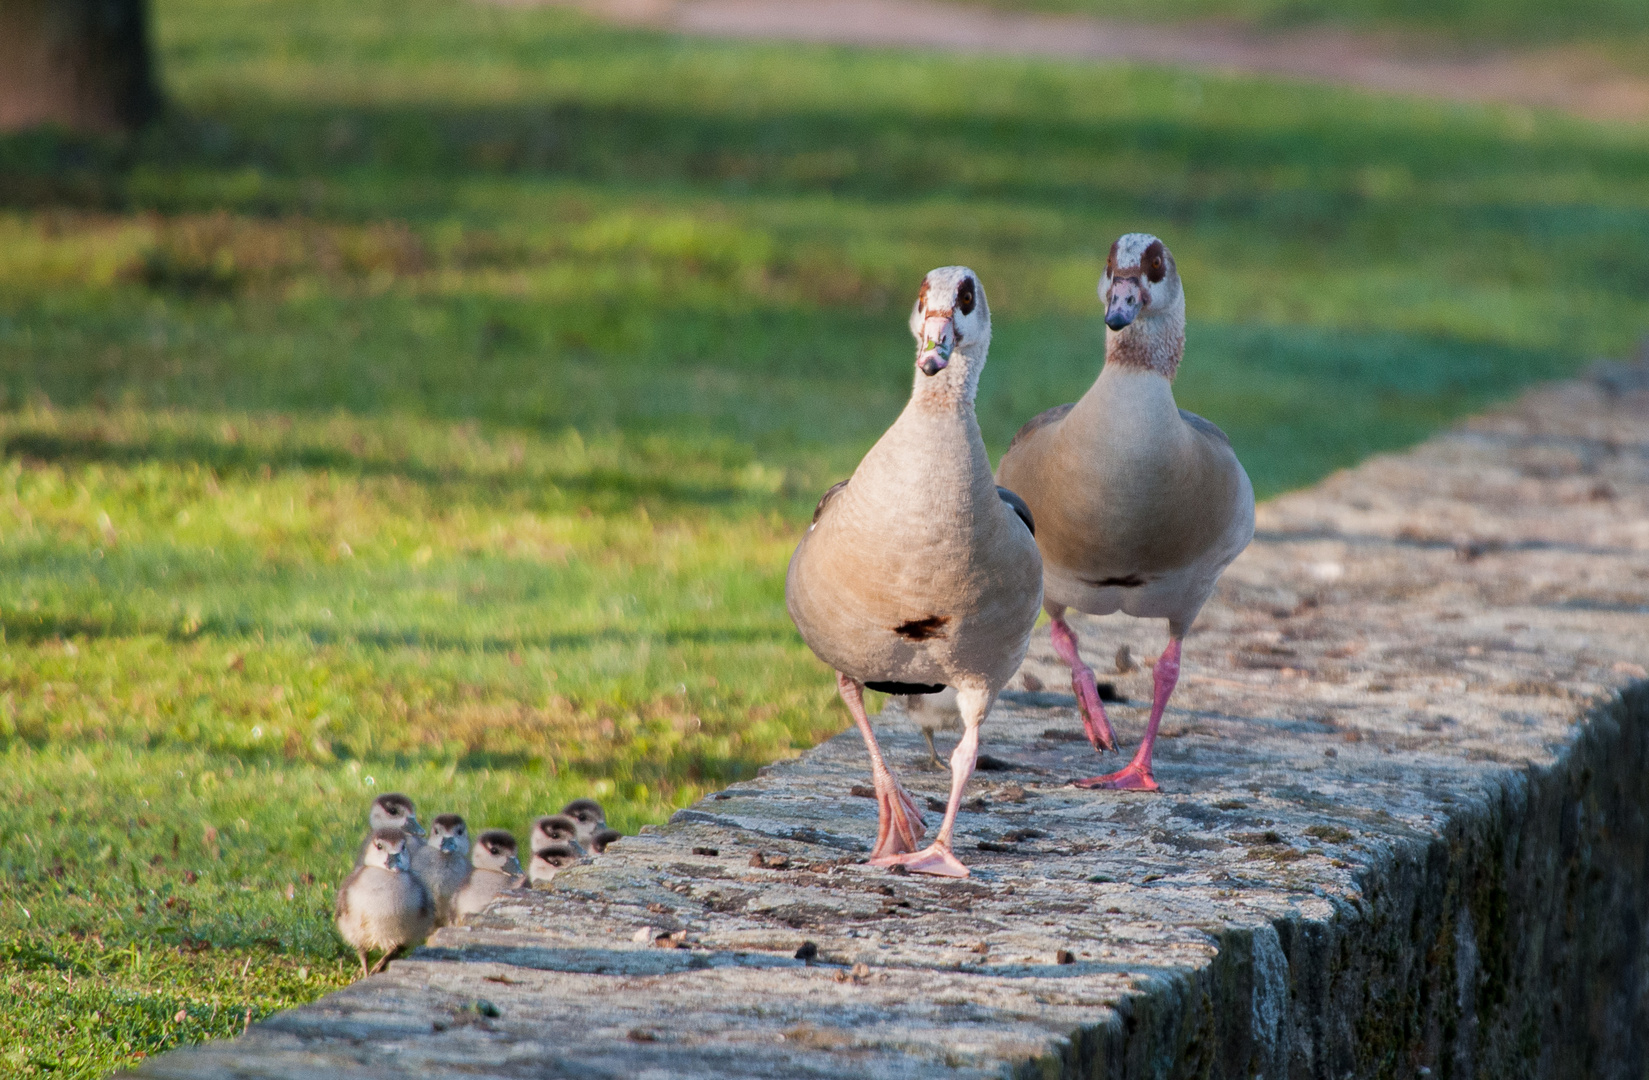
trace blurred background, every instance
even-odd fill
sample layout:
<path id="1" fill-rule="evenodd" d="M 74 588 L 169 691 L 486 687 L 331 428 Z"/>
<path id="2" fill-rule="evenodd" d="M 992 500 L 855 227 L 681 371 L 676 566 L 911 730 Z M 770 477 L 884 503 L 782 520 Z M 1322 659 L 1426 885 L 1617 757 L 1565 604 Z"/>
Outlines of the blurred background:
<path id="1" fill-rule="evenodd" d="M 1458 91 L 1439 98 L 1200 65 L 1194 50 L 1153 63 L 689 36 L 683 5 L 566 8 L 520 0 L 0 0 L 0 998 L 0 1075 L 96 1076 L 182 1041 L 216 1036 L 349 981 L 353 960 L 333 934 L 330 906 L 376 793 L 405 789 L 426 817 L 445 810 L 521 833 L 530 817 L 590 794 L 626 832 L 845 727 L 831 678 L 797 639 L 782 606 L 784 565 L 820 491 L 845 475 L 903 405 L 912 371 L 905 315 L 926 269 L 966 262 L 983 276 L 996 326 L 977 410 L 994 457 L 1027 417 L 1082 393 L 1104 347 L 1094 288 L 1111 241 L 1125 230 L 1158 233 L 1178 256 L 1192 322 L 1177 398 L 1227 430 L 1263 497 L 1299 486 L 1601 357 L 1627 354 L 1649 320 L 1649 7 L 1637 0 L 1159 0 L 1005 0 L 983 15 L 1150 19 L 1149 40 L 1317 41 L 1450 74 Z M 796 0 L 743 0 L 722 31 Z"/>

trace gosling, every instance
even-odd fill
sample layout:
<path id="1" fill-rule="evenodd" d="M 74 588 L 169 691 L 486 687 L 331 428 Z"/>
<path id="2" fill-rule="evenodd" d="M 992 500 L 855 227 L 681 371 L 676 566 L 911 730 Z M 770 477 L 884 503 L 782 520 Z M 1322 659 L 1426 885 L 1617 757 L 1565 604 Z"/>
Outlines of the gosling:
<path id="1" fill-rule="evenodd" d="M 409 870 L 408 836 L 398 829 L 376 829 L 364 846 L 363 863 L 354 869 L 339 890 L 335 910 L 336 925 L 343 939 L 357 951 L 364 976 L 379 972 L 408 945 L 425 938 L 433 927 L 435 906 L 427 890 Z M 368 969 L 368 953 L 376 949 L 382 953 L 376 965 Z"/>
<path id="2" fill-rule="evenodd" d="M 409 854 L 421 845 L 425 831 L 418 821 L 414 805 L 408 796 L 398 792 L 392 792 L 376 797 L 369 810 L 369 831 L 358 852 L 355 866 L 362 866 L 374 833 L 381 829 L 395 829 L 405 834 Z"/>
<path id="3" fill-rule="evenodd" d="M 524 874 L 518 858 L 517 842 L 512 834 L 504 830 L 487 830 L 480 835 L 471 851 L 472 868 L 466 883 L 453 895 L 451 907 L 453 921 L 460 922 L 480 912 L 503 891 L 521 886 Z"/>
<path id="4" fill-rule="evenodd" d="M 579 840 L 579 822 L 567 814 L 542 815 L 534 821 L 529 838 L 529 847 L 533 852 L 554 844 L 568 844 L 577 849 L 580 855 L 585 854 L 585 847 Z"/>
<path id="5" fill-rule="evenodd" d="M 578 862 L 584 857 L 582 850 L 576 844 L 564 843 L 554 843 L 536 849 L 527 869 L 529 883 L 535 886 L 548 883 L 563 869 Z"/>
<path id="6" fill-rule="evenodd" d="M 451 905 L 454 896 L 470 876 L 470 843 L 464 818 L 455 814 L 440 814 L 432 820 L 428 842 L 413 852 L 411 859 L 412 872 L 424 886 L 434 900 L 436 925 L 443 926 L 453 921 Z"/>
<path id="7" fill-rule="evenodd" d="M 606 825 L 604 810 L 598 802 L 586 798 L 574 800 L 563 807 L 560 813 L 572 818 L 577 824 L 577 842 L 587 850 L 591 848 L 595 834 Z"/>

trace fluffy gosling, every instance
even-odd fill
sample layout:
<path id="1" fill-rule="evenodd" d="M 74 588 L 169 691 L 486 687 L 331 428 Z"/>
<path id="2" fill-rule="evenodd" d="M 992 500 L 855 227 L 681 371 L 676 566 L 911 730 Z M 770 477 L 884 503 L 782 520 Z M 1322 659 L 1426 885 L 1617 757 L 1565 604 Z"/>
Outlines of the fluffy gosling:
<path id="1" fill-rule="evenodd" d="M 407 946 L 427 936 L 433 926 L 434 904 L 427 890 L 409 870 L 408 837 L 398 829 L 376 829 L 364 845 L 363 864 L 355 868 L 339 890 L 335 910 L 336 925 L 343 939 L 358 952 L 364 976 L 380 971 Z M 375 966 L 368 968 L 368 952 L 377 950 L 383 953 Z"/>
<path id="2" fill-rule="evenodd" d="M 581 848 L 574 844 L 562 842 L 549 844 L 535 850 L 527 870 L 529 882 L 535 886 L 550 882 L 560 870 L 581 860 L 584 856 Z"/>
<path id="3" fill-rule="evenodd" d="M 459 922 L 480 912 L 503 891 L 520 886 L 524 873 L 519 861 L 517 843 L 512 834 L 504 830 L 488 830 L 481 833 L 471 852 L 472 869 L 467 880 L 452 898 L 451 911 L 453 921 Z"/>
<path id="4" fill-rule="evenodd" d="M 357 867 L 363 864 L 374 833 L 381 829 L 399 830 L 405 834 L 409 854 L 421 845 L 425 830 L 418 821 L 414 804 L 404 793 L 392 792 L 377 797 L 370 806 L 368 820 L 369 830 L 359 849 L 355 863 Z"/>
<path id="5" fill-rule="evenodd" d="M 584 845 L 578 840 L 579 826 L 577 820 L 565 814 L 543 815 L 534 821 L 529 838 L 529 848 L 534 851 L 556 844 L 568 844 L 578 849 L 581 855 L 584 851 Z"/>
<path id="6" fill-rule="evenodd" d="M 572 818 L 577 824 L 577 842 L 586 849 L 590 849 L 595 835 L 606 823 L 604 811 L 599 803 L 591 799 L 576 799 L 563 807 L 560 813 Z"/>
<path id="7" fill-rule="evenodd" d="M 470 874 L 470 842 L 465 821 L 457 814 L 440 814 L 433 819 L 428 841 L 412 853 L 411 870 L 430 894 L 435 904 L 436 925 L 443 926 L 453 921 L 451 906 L 453 897 L 464 885 Z"/>

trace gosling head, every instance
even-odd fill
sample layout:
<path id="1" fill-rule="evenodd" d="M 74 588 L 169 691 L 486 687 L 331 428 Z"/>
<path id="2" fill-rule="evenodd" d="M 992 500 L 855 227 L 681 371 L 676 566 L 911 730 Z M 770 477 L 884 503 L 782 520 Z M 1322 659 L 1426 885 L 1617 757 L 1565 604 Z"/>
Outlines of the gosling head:
<path id="1" fill-rule="evenodd" d="M 418 821 L 414 805 L 410 798 L 398 791 L 378 796 L 373 802 L 369 811 L 369 827 L 374 830 L 387 828 L 400 830 L 412 837 L 422 837 L 426 833 Z"/>
<path id="2" fill-rule="evenodd" d="M 470 842 L 465 821 L 461 816 L 454 814 L 440 814 L 432 820 L 428 842 L 444 853 L 460 855 L 467 855 L 470 847 Z"/>
<path id="3" fill-rule="evenodd" d="M 582 849 L 572 843 L 553 843 L 535 850 L 528 867 L 528 876 L 531 883 L 536 884 L 549 881 L 562 869 L 579 861 L 582 857 Z"/>
<path id="4" fill-rule="evenodd" d="M 518 857 L 517 843 L 513 835 L 506 830 L 485 830 L 478 838 L 470 853 L 472 865 L 477 869 L 497 871 L 509 874 L 519 874 L 523 873 Z"/>
<path id="5" fill-rule="evenodd" d="M 378 828 L 373 831 L 365 846 L 363 858 L 363 865 L 395 872 L 406 872 L 409 868 L 408 838 L 402 830 L 391 828 Z"/>
<path id="6" fill-rule="evenodd" d="M 618 830 L 610 828 L 602 828 L 595 833 L 591 841 L 591 850 L 596 854 L 602 854 L 611 843 L 623 838 L 624 834 Z"/>
<path id="7" fill-rule="evenodd" d="M 588 798 L 573 800 L 563 807 L 560 813 L 572 818 L 578 825 L 577 839 L 583 846 L 588 847 L 590 841 L 598 830 L 606 824 L 604 811 L 600 804 Z"/>
<path id="8" fill-rule="evenodd" d="M 577 843 L 580 827 L 579 822 L 568 814 L 543 815 L 535 821 L 529 839 L 529 847 L 535 851 L 547 845 L 558 843 Z"/>

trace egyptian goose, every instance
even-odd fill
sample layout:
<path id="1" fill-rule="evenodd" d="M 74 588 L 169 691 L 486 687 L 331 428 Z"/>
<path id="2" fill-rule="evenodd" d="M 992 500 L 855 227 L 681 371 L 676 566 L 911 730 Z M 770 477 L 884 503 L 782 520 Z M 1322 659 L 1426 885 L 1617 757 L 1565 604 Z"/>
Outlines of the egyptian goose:
<path id="1" fill-rule="evenodd" d="M 529 833 L 528 849 L 533 852 L 553 844 L 568 844 L 577 849 L 582 856 L 585 850 L 578 840 L 579 824 L 574 818 L 565 814 L 543 815 L 535 820 Z"/>
<path id="2" fill-rule="evenodd" d="M 560 870 L 573 865 L 585 858 L 585 851 L 575 842 L 557 842 L 535 847 L 527 869 L 528 881 L 534 886 L 550 882 Z"/>
<path id="3" fill-rule="evenodd" d="M 395 829 L 404 832 L 409 854 L 421 845 L 425 831 L 418 821 L 414 804 L 408 796 L 398 792 L 392 792 L 377 797 L 369 807 L 368 834 L 358 851 L 355 866 L 362 865 L 373 834 L 380 829 Z"/>
<path id="4" fill-rule="evenodd" d="M 457 814 L 440 814 L 432 820 L 427 842 L 412 852 L 410 869 L 430 894 L 436 905 L 436 926 L 448 925 L 452 920 L 451 904 L 453 896 L 462 888 L 470 873 L 470 843 L 465 820 Z"/>
<path id="5" fill-rule="evenodd" d="M 1170 641 L 1155 666 L 1152 707 L 1145 737 L 1132 761 L 1121 771 L 1077 782 L 1083 787 L 1158 790 L 1151 768 L 1152 748 L 1166 704 L 1177 682 L 1182 640 L 1222 573 L 1252 539 L 1255 521 L 1253 488 L 1224 433 L 1211 422 L 1177 407 L 1170 387 L 1184 352 L 1185 299 L 1173 256 L 1156 237 L 1133 232 L 1113 243 L 1098 291 L 1106 306 L 1106 355 L 1099 376 L 1081 400 L 1043 412 L 1020 429 L 1000 463 L 997 477 L 1025 499 L 1035 517 L 1044 567 L 1044 597 L 1054 648 L 1069 667 L 1087 733 L 1096 748 L 1114 749 L 1114 739 L 1090 668 L 1080 659 L 1076 637 L 1063 616 L 1067 607 L 1098 615 L 1122 611 L 1138 618 L 1167 618 Z"/>
<path id="6" fill-rule="evenodd" d="M 496 829 L 484 831 L 477 839 L 471 853 L 472 868 L 466 881 L 452 898 L 451 909 L 453 921 L 458 922 L 481 911 L 504 890 L 517 887 L 522 883 L 524 873 L 518 859 L 517 842 L 510 832 Z"/>
<path id="7" fill-rule="evenodd" d="M 838 689 L 867 745 L 880 817 L 871 863 L 946 876 L 966 876 L 968 871 L 950 850 L 956 814 L 977 758 L 979 726 L 1025 654 L 1041 601 L 1041 566 L 1027 511 L 1015 507 L 994 483 L 973 404 L 991 338 L 988 305 L 976 274 L 963 266 L 932 270 L 924 279 L 909 325 L 918 342 L 914 391 L 901 415 L 864 458 L 851 478 L 827 490 L 790 562 L 786 583 L 786 605 L 803 638 L 818 657 L 838 672 Z M 928 849 L 914 850 L 925 831 L 920 811 L 892 775 L 870 726 L 861 697 L 864 686 L 897 694 L 928 693 L 955 686 L 964 732 L 951 757 L 951 789 L 944 820 Z"/>
<path id="8" fill-rule="evenodd" d="M 586 850 L 591 849 L 594 836 L 606 823 L 604 810 L 599 803 L 592 799 L 582 798 L 571 801 L 561 809 L 560 814 L 572 818 L 577 824 L 576 840 Z"/>
<path id="9" fill-rule="evenodd" d="M 383 828 L 375 830 L 364 845 L 363 862 L 352 871 L 339 890 L 335 908 L 336 925 L 343 939 L 357 951 L 364 976 L 384 969 L 388 961 L 408 945 L 427 936 L 434 923 L 434 902 L 425 888 L 409 870 L 408 835 L 397 829 Z M 369 951 L 382 951 L 378 963 L 369 970 L 367 960 Z"/>

